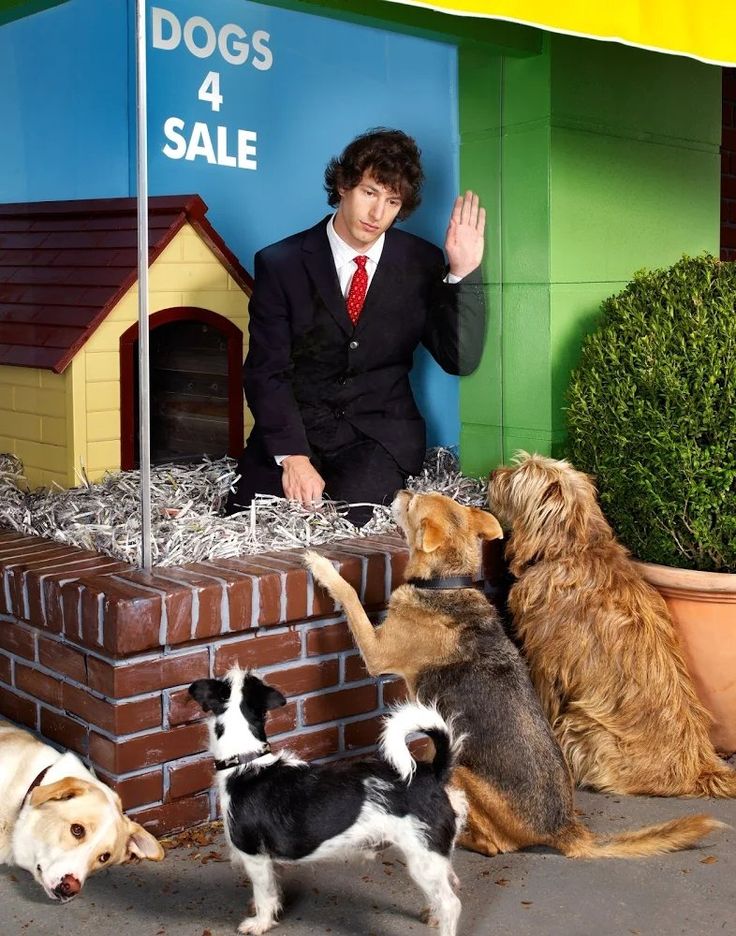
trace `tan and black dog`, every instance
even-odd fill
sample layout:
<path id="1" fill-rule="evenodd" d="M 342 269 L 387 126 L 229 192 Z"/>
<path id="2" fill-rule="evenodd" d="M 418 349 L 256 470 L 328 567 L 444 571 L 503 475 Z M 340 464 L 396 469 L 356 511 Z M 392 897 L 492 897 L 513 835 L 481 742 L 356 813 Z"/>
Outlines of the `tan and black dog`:
<path id="1" fill-rule="evenodd" d="M 694 815 L 604 839 L 594 835 L 575 817 L 571 776 L 518 652 L 504 632 L 497 615 L 480 590 L 473 585 L 480 569 L 481 541 L 503 536 L 497 518 L 477 508 L 463 507 L 443 495 L 400 492 L 393 503 L 394 515 L 411 548 L 403 585 L 393 591 L 385 621 L 374 629 L 353 589 L 326 558 L 310 551 L 304 560 L 313 575 L 343 607 L 354 638 L 371 675 L 392 673 L 403 677 L 412 698 L 436 702 L 441 714 L 466 736 L 452 782 L 466 793 L 469 809 L 466 830 L 459 840 L 460 845 L 490 855 L 539 844 L 551 846 L 569 857 L 631 857 L 663 853 L 690 846 L 722 823 L 704 815 Z"/>

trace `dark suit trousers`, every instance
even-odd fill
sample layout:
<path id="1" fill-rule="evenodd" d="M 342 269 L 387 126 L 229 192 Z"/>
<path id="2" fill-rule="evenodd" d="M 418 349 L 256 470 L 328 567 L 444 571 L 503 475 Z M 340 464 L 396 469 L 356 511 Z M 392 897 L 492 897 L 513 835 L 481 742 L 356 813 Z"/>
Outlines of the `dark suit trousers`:
<path id="1" fill-rule="evenodd" d="M 365 436 L 345 422 L 341 427 L 336 440 L 337 446 L 334 450 L 313 452 L 311 462 L 325 481 L 325 492 L 332 500 L 350 503 L 389 504 L 395 493 L 405 485 L 406 477 L 392 456 L 377 442 Z M 256 493 L 284 496 L 282 484 L 282 470 L 265 451 L 258 441 L 251 438 L 238 463 L 238 472 L 241 476 L 226 505 L 226 513 L 230 514 L 248 507 Z M 372 507 L 352 507 L 347 516 L 355 524 L 362 527 L 372 516 Z"/>

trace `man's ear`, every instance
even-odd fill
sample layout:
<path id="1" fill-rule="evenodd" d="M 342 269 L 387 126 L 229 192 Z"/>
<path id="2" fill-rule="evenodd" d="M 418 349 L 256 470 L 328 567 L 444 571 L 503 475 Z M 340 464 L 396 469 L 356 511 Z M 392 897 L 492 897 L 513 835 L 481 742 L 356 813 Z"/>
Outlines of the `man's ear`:
<path id="1" fill-rule="evenodd" d="M 90 784 L 83 780 L 74 778 L 65 778 L 54 783 L 36 787 L 31 793 L 29 801 L 32 806 L 40 806 L 50 801 L 58 801 L 69 800 L 81 795 L 89 790 Z"/>
<path id="2" fill-rule="evenodd" d="M 228 681 L 217 679 L 201 679 L 192 683 L 188 689 L 189 694 L 200 706 L 205 713 L 211 712 L 216 715 L 223 714 L 225 706 L 230 696 L 230 685 Z"/>
<path id="3" fill-rule="evenodd" d="M 503 530 L 497 518 L 492 514 L 478 508 L 471 508 L 473 520 L 473 524 L 479 537 L 485 540 L 503 539 Z"/>
<path id="4" fill-rule="evenodd" d="M 416 530 L 415 535 L 414 545 L 416 549 L 422 552 L 429 553 L 433 552 L 442 545 L 445 539 L 445 534 L 443 529 L 439 523 L 429 517 L 425 517 L 420 522 Z"/>
<path id="5" fill-rule="evenodd" d="M 163 848 L 154 836 L 137 823 L 128 818 L 128 839 L 126 851 L 128 858 L 135 857 L 146 860 L 161 861 L 165 854 Z"/>

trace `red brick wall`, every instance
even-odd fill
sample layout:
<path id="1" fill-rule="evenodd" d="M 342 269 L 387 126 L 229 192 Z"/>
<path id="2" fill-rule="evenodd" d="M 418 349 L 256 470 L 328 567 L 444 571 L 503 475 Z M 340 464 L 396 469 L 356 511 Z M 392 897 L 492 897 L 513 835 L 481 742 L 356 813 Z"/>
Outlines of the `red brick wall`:
<path id="1" fill-rule="evenodd" d="M 301 550 L 158 569 L 149 576 L 124 563 L 34 537 L 0 531 L 0 714 L 80 753 L 122 797 L 125 809 L 157 834 L 216 817 L 206 726 L 185 689 L 193 679 L 223 673 L 234 663 L 254 668 L 287 695 L 288 705 L 272 714 L 268 730 L 275 747 L 287 746 L 309 759 L 350 755 L 374 745 L 384 704 L 400 696 L 403 688 L 394 681 L 371 679 L 365 672 L 346 625 L 327 594 L 314 586 L 301 564 Z M 322 552 L 339 561 L 342 573 L 358 588 L 368 609 L 380 610 L 401 577 L 406 559 L 406 547 L 398 537 L 345 540 Z"/>
<path id="2" fill-rule="evenodd" d="M 721 203 L 721 259 L 732 261 L 736 260 L 736 68 L 723 69 L 723 125 L 721 155 L 722 174 Z"/>

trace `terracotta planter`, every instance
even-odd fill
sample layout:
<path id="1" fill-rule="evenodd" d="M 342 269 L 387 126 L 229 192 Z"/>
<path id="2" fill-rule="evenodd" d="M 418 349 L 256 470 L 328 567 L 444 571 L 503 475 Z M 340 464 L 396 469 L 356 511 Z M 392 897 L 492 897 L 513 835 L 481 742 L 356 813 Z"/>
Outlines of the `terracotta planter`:
<path id="1" fill-rule="evenodd" d="M 685 570 L 647 563 L 636 563 L 645 579 L 661 593 L 667 604 L 678 631 L 686 660 L 699 697 L 715 719 L 710 735 L 718 752 L 729 754 L 736 752 L 736 574 L 701 572 Z"/>

